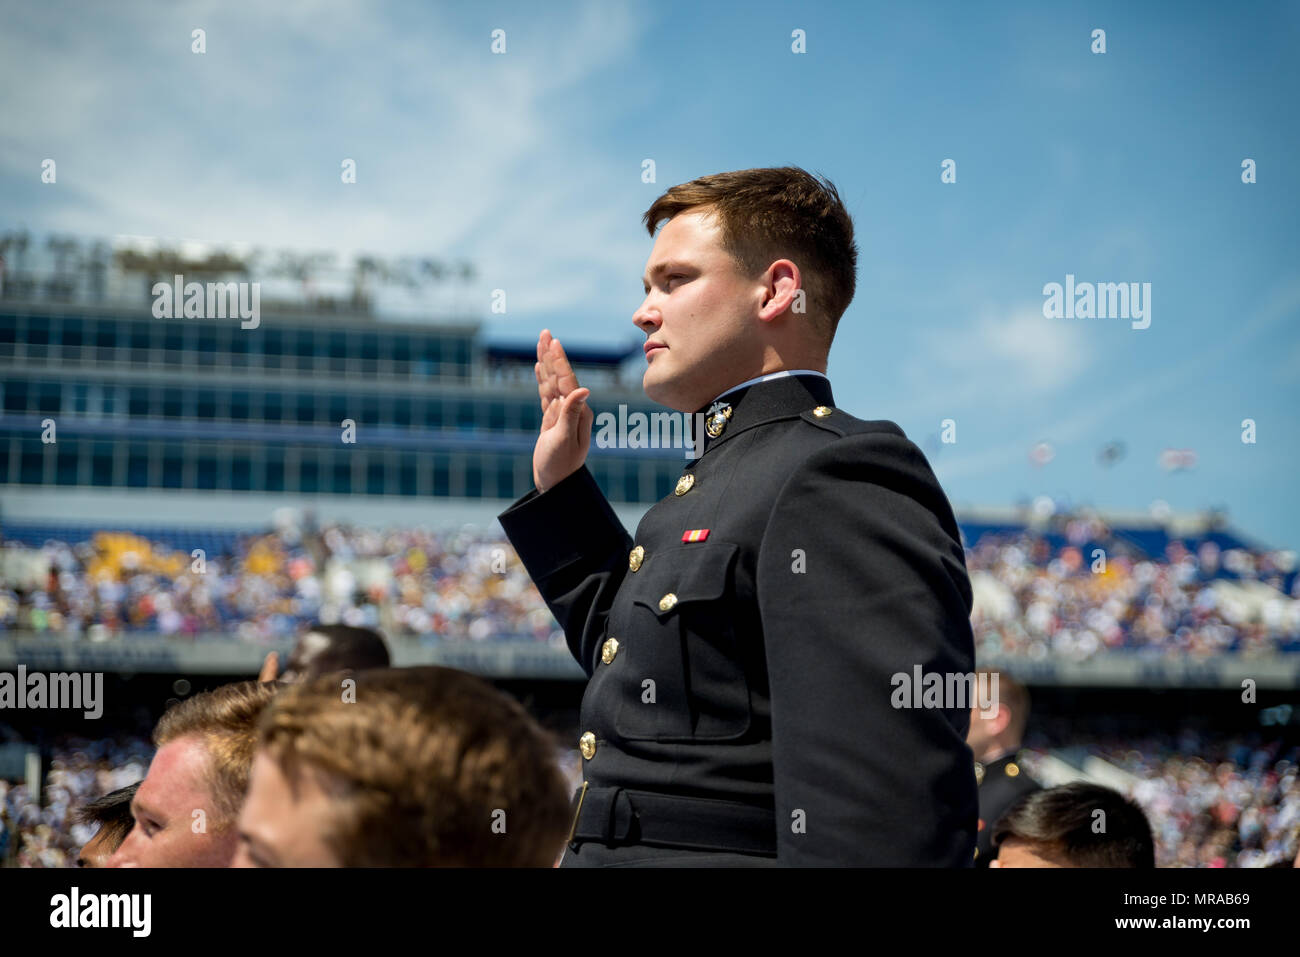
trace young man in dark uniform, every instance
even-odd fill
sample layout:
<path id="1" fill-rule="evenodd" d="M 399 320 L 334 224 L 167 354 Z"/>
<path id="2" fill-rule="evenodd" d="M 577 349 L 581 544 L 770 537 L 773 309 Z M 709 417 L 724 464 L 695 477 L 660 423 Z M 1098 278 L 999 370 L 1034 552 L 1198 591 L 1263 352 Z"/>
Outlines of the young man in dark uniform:
<path id="1" fill-rule="evenodd" d="M 578 793 L 571 842 L 560 866 L 825 865 L 970 866 L 974 854 L 977 802 L 966 704 L 898 707 L 894 692 L 898 674 L 972 672 L 971 593 L 959 534 L 949 503 L 921 452 L 892 421 L 863 421 L 838 409 L 824 370 L 835 325 L 853 297 L 857 256 L 852 224 L 833 186 L 799 169 L 780 167 L 711 175 L 666 191 L 644 215 L 651 237 L 664 219 L 643 279 L 646 295 L 632 320 L 647 335 L 646 395 L 703 426 L 702 443 L 670 495 L 650 509 L 629 537 L 585 466 L 594 416 L 559 343 L 545 329 L 539 337 L 537 375 L 544 417 L 533 461 L 535 486 L 499 519 L 589 677 L 580 715 L 584 782 Z"/>
<path id="2" fill-rule="evenodd" d="M 980 824 L 977 839 L 976 867 L 987 867 L 996 856 L 992 843 L 993 827 L 1007 810 L 1021 798 L 1040 789 L 1040 785 L 1019 765 L 1018 757 L 1030 711 L 1030 701 L 1027 689 L 1006 672 L 998 672 L 998 704 L 988 715 L 978 707 L 973 707 L 967 741 L 976 759 L 975 770 L 979 793 Z M 991 683 L 993 672 L 980 671 L 980 680 Z"/>

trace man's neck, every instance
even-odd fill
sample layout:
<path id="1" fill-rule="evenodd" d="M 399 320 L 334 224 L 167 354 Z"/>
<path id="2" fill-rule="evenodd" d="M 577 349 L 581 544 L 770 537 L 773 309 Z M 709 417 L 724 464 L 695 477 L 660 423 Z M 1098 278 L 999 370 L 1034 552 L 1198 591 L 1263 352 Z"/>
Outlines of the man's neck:
<path id="1" fill-rule="evenodd" d="M 981 764 L 986 765 L 990 764 L 1004 757 L 1015 753 L 1019 748 L 1018 744 L 1009 745 L 998 742 L 989 745 L 984 751 L 982 755 L 977 758 Z"/>

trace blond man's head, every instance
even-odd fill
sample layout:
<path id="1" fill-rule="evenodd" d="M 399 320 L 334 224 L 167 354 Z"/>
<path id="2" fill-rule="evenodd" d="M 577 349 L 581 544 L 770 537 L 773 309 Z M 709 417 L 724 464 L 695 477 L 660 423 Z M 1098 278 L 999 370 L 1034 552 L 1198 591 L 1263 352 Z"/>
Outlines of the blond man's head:
<path id="1" fill-rule="evenodd" d="M 177 703 L 162 716 L 153 733 L 156 752 L 147 775 L 132 799 L 131 810 L 135 822 L 125 841 L 109 859 L 108 866 L 170 867 L 223 867 L 229 865 L 237 844 L 236 825 L 248 782 L 261 713 L 282 686 L 279 682 L 247 681 L 223 686 Z"/>

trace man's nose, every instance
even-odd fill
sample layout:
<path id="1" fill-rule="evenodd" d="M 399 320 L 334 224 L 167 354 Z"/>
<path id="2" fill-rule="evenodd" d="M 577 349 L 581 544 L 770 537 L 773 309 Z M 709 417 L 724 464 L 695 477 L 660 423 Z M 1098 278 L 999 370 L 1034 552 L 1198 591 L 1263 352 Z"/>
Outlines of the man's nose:
<path id="1" fill-rule="evenodd" d="M 641 331 L 648 335 L 654 332 L 661 324 L 661 320 L 656 313 L 649 311 L 644 303 L 634 313 L 632 321 Z"/>

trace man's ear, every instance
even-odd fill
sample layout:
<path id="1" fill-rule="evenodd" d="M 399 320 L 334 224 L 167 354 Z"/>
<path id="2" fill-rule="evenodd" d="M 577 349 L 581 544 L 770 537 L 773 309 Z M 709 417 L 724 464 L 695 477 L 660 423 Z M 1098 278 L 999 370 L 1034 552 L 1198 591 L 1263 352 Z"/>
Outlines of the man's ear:
<path id="1" fill-rule="evenodd" d="M 801 274 L 796 264 L 789 260 L 784 259 L 773 262 L 764 273 L 764 283 L 767 293 L 762 308 L 764 312 L 769 312 L 773 314 L 759 316 L 764 321 L 770 321 L 789 311 L 800 298 L 800 293 L 803 293 L 803 299 L 806 303 L 806 291 L 803 286 Z M 771 307 L 771 303 L 784 295 L 790 298 L 779 311 Z"/>
<path id="2" fill-rule="evenodd" d="M 989 719 L 990 729 L 993 735 L 999 735 L 1010 726 L 1012 718 L 1012 713 L 1010 708 L 1003 702 L 999 702 L 997 714 L 993 718 Z"/>

